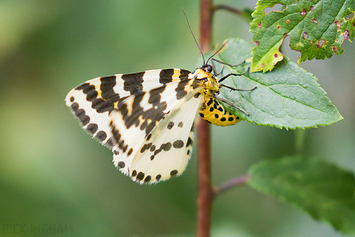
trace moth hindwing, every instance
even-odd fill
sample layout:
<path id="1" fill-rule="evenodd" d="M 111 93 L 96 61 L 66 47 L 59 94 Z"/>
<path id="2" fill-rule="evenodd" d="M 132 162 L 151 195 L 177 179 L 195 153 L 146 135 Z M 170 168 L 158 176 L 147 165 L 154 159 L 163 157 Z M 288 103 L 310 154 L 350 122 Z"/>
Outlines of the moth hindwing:
<path id="1" fill-rule="evenodd" d="M 241 119 L 225 110 L 214 96 L 219 93 L 220 87 L 216 78 L 212 74 L 211 66 L 206 64 L 192 72 L 181 69 L 160 69 L 128 74 L 117 74 L 113 76 L 95 78 L 86 82 L 71 90 L 66 97 L 66 105 L 71 108 L 73 113 L 80 121 L 82 128 L 104 145 L 113 150 L 113 163 L 124 173 L 140 184 L 146 183 L 150 184 L 169 179 L 174 176 L 179 176 L 184 171 L 191 156 L 194 130 L 194 120 L 198 112 L 206 120 L 213 124 L 224 126 L 235 124 Z"/>

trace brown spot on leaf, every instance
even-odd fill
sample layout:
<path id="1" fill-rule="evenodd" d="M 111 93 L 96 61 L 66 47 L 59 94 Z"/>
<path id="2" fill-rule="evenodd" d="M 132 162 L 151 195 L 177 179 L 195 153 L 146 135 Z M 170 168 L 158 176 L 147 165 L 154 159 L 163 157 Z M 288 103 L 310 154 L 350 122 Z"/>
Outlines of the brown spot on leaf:
<path id="1" fill-rule="evenodd" d="M 332 50 L 334 53 L 338 53 L 337 52 L 338 47 L 336 46 L 332 46 Z"/>
<path id="2" fill-rule="evenodd" d="M 266 65 L 262 64 L 261 67 L 264 68 L 265 66 Z"/>
<path id="3" fill-rule="evenodd" d="M 345 30 L 343 34 L 343 40 L 349 40 L 350 36 L 349 38 L 349 30 Z"/>
<path id="4" fill-rule="evenodd" d="M 312 21 L 313 23 L 317 24 L 317 21 L 313 16 Z"/>
<path id="5" fill-rule="evenodd" d="M 303 39 L 307 39 L 308 37 L 308 33 L 307 32 L 303 32 L 302 35 Z"/>
<path id="6" fill-rule="evenodd" d="M 261 21 L 260 23 L 259 21 L 258 26 L 261 30 L 262 26 Z"/>
<path id="7" fill-rule="evenodd" d="M 256 46 L 259 46 L 260 42 L 258 41 L 254 41 L 256 44 Z"/>
<path id="8" fill-rule="evenodd" d="M 319 48 L 322 47 L 323 43 L 324 45 L 324 40 L 320 39 L 321 40 L 318 40 L 316 45 L 318 49 Z"/>
<path id="9" fill-rule="evenodd" d="M 277 25 L 277 28 L 280 29 L 282 27 L 279 25 Z"/>
<path id="10" fill-rule="evenodd" d="M 306 16 L 307 12 L 306 9 L 305 10 L 304 7 L 300 13 L 301 16 Z"/>
<path id="11" fill-rule="evenodd" d="M 290 22 L 290 20 L 288 18 L 286 21 L 286 24 L 289 24 Z"/>
<path id="12" fill-rule="evenodd" d="M 308 41 L 310 42 L 308 43 L 313 44 L 313 41 L 311 40 Z"/>
<path id="13" fill-rule="evenodd" d="M 310 11 L 314 11 L 314 6 L 310 6 Z"/>
<path id="14" fill-rule="evenodd" d="M 341 24 L 340 20 L 335 20 L 334 22 L 337 28 L 337 30 L 340 30 L 341 26 Z"/>

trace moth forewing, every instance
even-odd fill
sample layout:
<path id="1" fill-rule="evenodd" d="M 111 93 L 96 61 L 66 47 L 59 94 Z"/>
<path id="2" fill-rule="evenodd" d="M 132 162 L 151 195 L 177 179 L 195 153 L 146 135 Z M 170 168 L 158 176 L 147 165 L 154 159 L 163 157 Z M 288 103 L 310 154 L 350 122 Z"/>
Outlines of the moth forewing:
<path id="1" fill-rule="evenodd" d="M 212 76 L 212 66 L 205 64 L 193 72 L 180 69 L 160 69 L 128 74 L 117 74 L 113 76 L 98 77 L 88 81 L 70 91 L 66 98 L 66 104 L 80 121 L 82 127 L 90 134 L 113 151 L 113 164 L 138 183 L 155 183 L 181 174 L 185 169 L 192 152 L 193 134 L 194 129 L 193 122 L 198 112 L 207 121 L 215 125 L 226 126 L 234 124 L 241 119 L 226 111 L 214 97 L 219 91 L 220 86 L 216 77 Z"/>

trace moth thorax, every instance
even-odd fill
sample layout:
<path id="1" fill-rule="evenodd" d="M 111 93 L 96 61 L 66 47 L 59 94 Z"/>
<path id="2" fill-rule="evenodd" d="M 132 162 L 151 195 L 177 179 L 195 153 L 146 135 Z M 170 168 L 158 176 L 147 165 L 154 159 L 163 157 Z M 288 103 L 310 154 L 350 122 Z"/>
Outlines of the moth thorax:
<path id="1" fill-rule="evenodd" d="M 211 94 L 215 94 L 213 93 L 219 92 L 220 88 L 217 80 L 211 73 L 210 75 L 208 75 L 207 79 L 204 84 L 205 90 L 210 92 L 207 93 Z"/>

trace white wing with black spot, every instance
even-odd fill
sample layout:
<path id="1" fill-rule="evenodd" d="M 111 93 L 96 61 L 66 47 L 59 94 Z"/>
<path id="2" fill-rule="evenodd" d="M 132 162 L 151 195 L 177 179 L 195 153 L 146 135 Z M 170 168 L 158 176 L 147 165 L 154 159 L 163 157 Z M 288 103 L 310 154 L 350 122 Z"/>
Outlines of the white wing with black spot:
<path id="1" fill-rule="evenodd" d="M 169 83 L 186 79 L 190 72 L 185 70 L 177 69 L 158 69 L 138 73 L 124 74 L 117 74 L 113 76 L 99 77 L 92 79 L 71 90 L 66 97 L 66 105 L 71 108 L 73 113 L 80 121 L 82 128 L 104 145 L 111 148 L 116 144 L 111 132 L 110 121 L 110 115 L 124 99 L 132 95 L 138 94 L 144 91 L 149 91 L 153 89 Z"/>
<path id="2" fill-rule="evenodd" d="M 120 148 L 119 144 L 113 148 L 117 149 L 113 160 L 115 165 L 121 168 L 122 172 L 130 176 L 135 181 L 142 183 L 154 183 L 168 179 L 171 177 L 180 175 L 184 171 L 186 167 L 192 152 L 193 132 L 193 123 L 204 98 L 199 93 L 191 92 L 178 101 L 171 89 L 176 88 L 176 84 L 172 83 L 166 87 L 166 95 L 161 97 L 165 99 L 170 97 L 170 101 L 166 104 L 169 105 L 164 112 L 167 112 L 162 119 L 158 121 L 156 125 L 149 133 L 145 134 L 135 128 L 134 130 L 125 131 L 136 135 L 132 136 L 120 136 L 130 140 L 126 143 L 135 145 L 125 148 L 125 142 Z M 125 128 L 120 123 L 123 119 L 118 111 L 112 119 L 114 128 L 121 133 Z M 122 146 L 126 151 L 122 153 Z M 128 151 L 132 147 L 132 152 Z"/>

